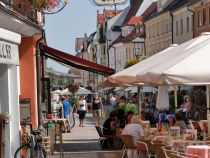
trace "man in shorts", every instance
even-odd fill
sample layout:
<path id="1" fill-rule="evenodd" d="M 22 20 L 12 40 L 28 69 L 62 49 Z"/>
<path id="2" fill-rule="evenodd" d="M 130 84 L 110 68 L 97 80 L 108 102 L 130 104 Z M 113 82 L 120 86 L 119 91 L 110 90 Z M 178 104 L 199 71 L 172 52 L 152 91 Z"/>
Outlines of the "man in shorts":
<path id="1" fill-rule="evenodd" d="M 61 98 L 61 99 L 63 107 L 63 110 L 64 118 L 68 119 L 67 120 L 65 124 L 65 132 L 69 132 L 70 134 L 70 117 L 71 107 L 69 101 L 64 97 Z"/>

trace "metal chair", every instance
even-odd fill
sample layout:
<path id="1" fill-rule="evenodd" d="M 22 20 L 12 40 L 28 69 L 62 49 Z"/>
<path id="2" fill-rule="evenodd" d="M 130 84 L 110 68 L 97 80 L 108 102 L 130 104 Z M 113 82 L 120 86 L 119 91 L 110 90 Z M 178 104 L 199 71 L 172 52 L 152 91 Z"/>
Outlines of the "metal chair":
<path id="1" fill-rule="evenodd" d="M 111 135 L 104 135 L 100 126 L 95 126 L 96 129 L 99 135 L 99 140 L 100 148 L 101 150 L 105 141 L 106 140 L 111 141 L 109 140 L 113 140 L 113 136 Z"/>

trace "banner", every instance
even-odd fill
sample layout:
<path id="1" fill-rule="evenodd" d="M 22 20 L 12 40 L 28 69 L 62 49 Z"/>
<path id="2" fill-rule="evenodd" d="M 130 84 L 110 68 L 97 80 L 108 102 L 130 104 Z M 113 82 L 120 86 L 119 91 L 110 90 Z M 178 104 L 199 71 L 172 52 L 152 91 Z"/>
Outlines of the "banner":
<path id="1" fill-rule="evenodd" d="M 100 6 L 113 5 L 118 5 L 126 3 L 128 0 L 92 0 L 92 2 L 96 5 Z"/>
<path id="2" fill-rule="evenodd" d="M 7 64 L 19 64 L 19 56 L 18 45 L 3 41 L 0 41 L 0 63 Z"/>

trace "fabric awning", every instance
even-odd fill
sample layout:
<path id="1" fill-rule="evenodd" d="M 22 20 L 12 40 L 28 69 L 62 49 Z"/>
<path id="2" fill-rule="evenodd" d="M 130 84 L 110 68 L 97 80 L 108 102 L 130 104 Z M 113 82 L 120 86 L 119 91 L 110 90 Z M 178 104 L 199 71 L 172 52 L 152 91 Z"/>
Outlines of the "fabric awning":
<path id="1" fill-rule="evenodd" d="M 59 62 L 61 62 L 67 65 L 78 68 L 84 70 L 99 74 L 104 75 L 106 76 L 111 75 L 115 73 L 115 70 L 105 66 L 89 61 L 67 53 L 61 51 L 47 46 L 48 45 L 42 45 L 42 47 L 40 49 L 44 56 L 48 57 Z"/>

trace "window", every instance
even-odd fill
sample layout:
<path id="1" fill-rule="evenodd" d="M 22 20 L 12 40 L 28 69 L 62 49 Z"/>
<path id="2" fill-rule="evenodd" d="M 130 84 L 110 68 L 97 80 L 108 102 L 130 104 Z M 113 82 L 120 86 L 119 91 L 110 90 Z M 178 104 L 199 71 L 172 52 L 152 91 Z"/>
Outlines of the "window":
<path id="1" fill-rule="evenodd" d="M 144 31 L 144 26 L 140 26 L 139 31 L 142 32 Z"/>
<path id="2" fill-rule="evenodd" d="M 180 33 L 183 34 L 183 19 L 181 19 L 180 22 Z"/>
<path id="3" fill-rule="evenodd" d="M 206 24 L 206 8 L 203 8 L 203 26 L 207 25 Z"/>
<path id="4" fill-rule="evenodd" d="M 191 15 L 191 31 L 193 31 L 193 30 L 194 26 L 193 28 L 194 24 L 194 17 L 195 16 Z"/>
<path id="5" fill-rule="evenodd" d="M 201 14 L 199 9 L 197 12 L 197 22 L 199 28 L 202 24 L 201 21 Z"/>
<path id="6" fill-rule="evenodd" d="M 165 33 L 165 29 L 164 20 L 162 20 L 162 34 Z"/>
<path id="7" fill-rule="evenodd" d="M 210 23 L 210 5 L 209 7 L 209 25 Z"/>
<path id="8" fill-rule="evenodd" d="M 189 23 L 190 23 L 189 19 L 190 20 L 188 16 L 187 18 L 187 22 L 186 20 L 187 25 L 186 32 L 189 32 L 190 28 L 189 29 L 190 25 Z"/>
<path id="9" fill-rule="evenodd" d="M 166 20 L 166 33 L 168 33 L 168 22 Z"/>
<path id="10" fill-rule="evenodd" d="M 179 25 L 178 27 L 178 21 L 176 21 L 176 35 L 178 35 L 178 29 Z"/>

